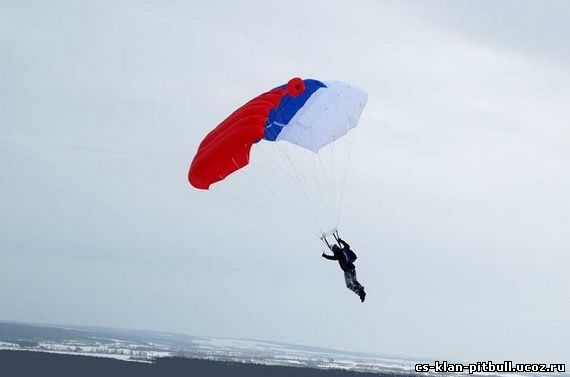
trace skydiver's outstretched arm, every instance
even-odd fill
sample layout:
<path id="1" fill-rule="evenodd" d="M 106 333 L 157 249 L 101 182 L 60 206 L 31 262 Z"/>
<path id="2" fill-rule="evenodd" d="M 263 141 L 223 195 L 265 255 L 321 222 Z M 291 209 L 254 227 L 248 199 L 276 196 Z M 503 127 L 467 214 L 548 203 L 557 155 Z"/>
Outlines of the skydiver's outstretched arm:
<path id="1" fill-rule="evenodd" d="M 330 260 L 338 260 L 338 257 L 334 255 L 330 256 L 323 252 L 322 255 L 323 258 Z"/>

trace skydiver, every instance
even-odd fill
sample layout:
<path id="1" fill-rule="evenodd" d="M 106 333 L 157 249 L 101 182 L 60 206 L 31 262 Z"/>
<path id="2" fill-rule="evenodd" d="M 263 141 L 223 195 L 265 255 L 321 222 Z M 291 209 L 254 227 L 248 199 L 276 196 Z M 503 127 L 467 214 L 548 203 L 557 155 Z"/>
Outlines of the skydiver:
<path id="1" fill-rule="evenodd" d="M 360 297 L 361 302 L 364 302 L 366 295 L 364 288 L 357 280 L 355 268 L 353 261 L 356 260 L 356 254 L 351 250 L 349 245 L 338 236 L 338 232 L 334 231 L 333 235 L 338 244 L 330 245 L 324 234 L 321 238 L 333 253 L 332 257 L 323 252 L 321 257 L 331 260 L 337 260 L 341 269 L 344 271 L 344 275 L 346 287 L 355 293 Z"/>

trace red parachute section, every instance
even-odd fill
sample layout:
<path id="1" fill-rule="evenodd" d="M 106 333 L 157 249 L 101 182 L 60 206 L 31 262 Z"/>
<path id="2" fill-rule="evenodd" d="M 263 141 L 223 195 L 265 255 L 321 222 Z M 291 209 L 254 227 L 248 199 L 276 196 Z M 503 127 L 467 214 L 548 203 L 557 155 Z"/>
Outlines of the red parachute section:
<path id="1" fill-rule="evenodd" d="M 252 145 L 264 138 L 266 122 L 269 112 L 278 105 L 283 95 L 288 92 L 288 87 L 271 90 L 251 100 L 236 110 L 207 135 L 201 143 L 189 169 L 188 179 L 191 185 L 199 189 L 208 189 L 210 185 L 223 179 L 235 171 L 240 169 L 248 164 L 250 151 Z"/>

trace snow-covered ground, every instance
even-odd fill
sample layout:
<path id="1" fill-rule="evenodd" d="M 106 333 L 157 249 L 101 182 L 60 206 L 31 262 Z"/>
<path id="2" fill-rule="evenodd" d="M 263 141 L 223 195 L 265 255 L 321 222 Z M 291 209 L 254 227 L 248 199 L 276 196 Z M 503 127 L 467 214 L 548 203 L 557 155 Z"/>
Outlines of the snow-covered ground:
<path id="1" fill-rule="evenodd" d="M 401 357 L 353 353 L 327 349 L 254 340 L 227 339 L 206 337 L 198 337 L 179 334 L 117 329 L 112 329 L 62 326 L 30 325 L 0 322 L 0 350 L 19 350 L 93 356 L 140 362 L 151 362 L 153 359 L 172 356 L 234 362 L 327 369 L 339 369 L 348 371 L 377 372 L 406 375 L 415 374 L 415 365 L 419 361 Z M 467 375 L 467 373 L 453 373 L 453 376 Z M 487 375 L 500 376 L 490 373 Z"/>

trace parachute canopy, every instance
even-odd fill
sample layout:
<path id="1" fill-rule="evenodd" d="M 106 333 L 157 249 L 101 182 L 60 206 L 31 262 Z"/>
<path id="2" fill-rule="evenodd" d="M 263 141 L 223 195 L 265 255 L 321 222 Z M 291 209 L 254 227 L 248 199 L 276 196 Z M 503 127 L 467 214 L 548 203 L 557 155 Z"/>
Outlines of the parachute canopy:
<path id="1" fill-rule="evenodd" d="M 352 128 L 356 127 L 362 111 L 367 101 L 367 93 L 348 84 L 336 81 L 320 81 L 309 79 L 292 78 L 287 84 L 275 88 L 254 98 L 236 110 L 207 135 L 201 143 L 190 167 L 188 177 L 191 185 L 199 189 L 207 189 L 214 183 L 220 181 L 249 163 L 250 150 L 253 144 L 260 142 L 275 142 L 283 140 L 316 153 L 324 146 L 333 142 L 344 135 Z"/>

